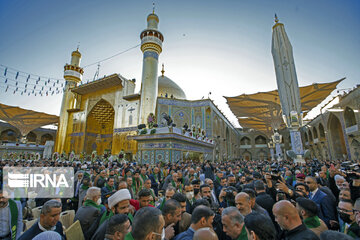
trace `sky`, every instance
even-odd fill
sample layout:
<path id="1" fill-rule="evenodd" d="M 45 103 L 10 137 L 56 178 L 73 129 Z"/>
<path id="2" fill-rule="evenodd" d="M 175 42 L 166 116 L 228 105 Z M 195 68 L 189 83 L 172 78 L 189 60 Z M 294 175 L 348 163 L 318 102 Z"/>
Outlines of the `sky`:
<path id="1" fill-rule="evenodd" d="M 226 0 L 222 1 L 206 0 L 189 1 L 155 0 L 155 12 L 160 18 L 159 29 L 164 36 L 163 50 L 159 58 L 159 74 L 161 69 L 161 63 L 165 64 L 165 75 L 174 81 L 184 90 L 188 99 L 192 100 L 210 97 L 234 125 L 238 126 L 236 118 L 229 109 L 223 96 L 233 96 L 273 90 L 277 88 L 274 66 L 271 51 L 272 28 L 275 13 L 283 24 L 292 45 L 299 86 L 335 81 L 341 78 L 347 77 L 338 87 L 340 91 L 348 91 L 360 83 L 360 1 L 356 0 L 296 0 Z M 41 77 L 35 92 L 40 89 L 42 83 L 48 79 L 58 87 L 63 81 L 63 66 L 70 62 L 71 52 L 79 46 L 79 50 L 82 54 L 81 66 L 84 66 L 83 83 L 93 79 L 97 69 L 97 62 L 130 49 L 122 54 L 100 63 L 99 76 L 110 75 L 116 72 L 129 79 L 135 78 L 137 83 L 136 92 L 140 90 L 142 67 L 142 53 L 139 46 L 140 42 L 139 34 L 146 28 L 146 17 L 153 9 L 153 1 L 97 0 L 59 1 L 37 0 L 0 0 L 0 103 L 52 114 L 59 115 L 62 97 L 62 93 L 51 95 L 52 89 L 47 96 L 21 94 L 21 87 L 26 84 L 27 77 L 30 73 L 29 88 Z M 307 116 L 314 117 L 319 113 L 318 108 Z M 17 81 L 20 88 L 14 93 Z"/>

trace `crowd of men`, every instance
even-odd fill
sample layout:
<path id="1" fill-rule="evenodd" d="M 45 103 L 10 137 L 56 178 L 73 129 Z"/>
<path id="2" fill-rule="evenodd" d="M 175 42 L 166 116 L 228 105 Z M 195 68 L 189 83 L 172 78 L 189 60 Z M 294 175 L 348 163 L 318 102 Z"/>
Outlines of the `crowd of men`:
<path id="1" fill-rule="evenodd" d="M 64 230 L 59 218 L 61 212 L 72 208 L 76 212 L 74 222 L 79 220 L 84 238 L 94 240 L 105 239 L 148 240 L 152 239 L 179 240 L 201 239 L 212 240 L 230 240 L 257 239 L 261 240 L 326 239 L 360 239 L 360 172 L 358 163 L 352 162 L 308 160 L 306 164 L 297 164 L 287 161 L 278 162 L 260 161 L 195 162 L 161 163 L 155 165 L 130 163 L 105 162 L 100 160 L 92 162 L 42 160 L 37 162 L 20 159 L 16 161 L 2 160 L 0 166 L 17 167 L 49 166 L 60 167 L 73 167 L 75 172 L 74 197 L 66 199 L 35 199 L 36 206 L 42 206 L 40 217 L 36 223 L 24 232 L 23 219 L 32 220 L 28 199 L 15 199 L 11 192 L 0 190 L 0 239 L 65 239 Z"/>

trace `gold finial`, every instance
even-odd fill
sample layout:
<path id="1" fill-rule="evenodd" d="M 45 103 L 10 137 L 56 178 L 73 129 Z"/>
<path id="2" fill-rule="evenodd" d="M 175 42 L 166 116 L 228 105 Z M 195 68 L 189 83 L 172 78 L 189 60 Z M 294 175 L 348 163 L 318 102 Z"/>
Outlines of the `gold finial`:
<path id="1" fill-rule="evenodd" d="M 279 21 L 276 13 L 275 15 L 275 23 L 278 23 Z"/>
<path id="2" fill-rule="evenodd" d="M 161 73 L 162 73 L 162 77 L 164 77 L 164 72 L 165 72 L 164 68 L 164 64 L 162 64 L 162 68 Z"/>
<path id="3" fill-rule="evenodd" d="M 153 1 L 153 15 L 155 11 L 155 3 Z"/>

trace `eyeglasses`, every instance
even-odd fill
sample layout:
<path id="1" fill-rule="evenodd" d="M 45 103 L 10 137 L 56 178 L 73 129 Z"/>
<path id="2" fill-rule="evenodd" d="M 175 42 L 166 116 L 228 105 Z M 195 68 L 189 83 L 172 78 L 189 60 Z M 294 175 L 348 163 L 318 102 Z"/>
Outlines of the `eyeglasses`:
<path id="1" fill-rule="evenodd" d="M 337 211 L 347 212 L 351 213 L 349 212 L 353 212 L 353 210 L 349 210 L 337 207 Z"/>

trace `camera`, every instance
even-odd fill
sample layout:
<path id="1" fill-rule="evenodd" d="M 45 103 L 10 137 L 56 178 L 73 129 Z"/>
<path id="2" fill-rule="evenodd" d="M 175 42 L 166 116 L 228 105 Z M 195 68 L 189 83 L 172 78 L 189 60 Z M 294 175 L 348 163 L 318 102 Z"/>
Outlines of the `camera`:
<path id="1" fill-rule="evenodd" d="M 235 197 L 233 193 L 235 190 L 236 192 L 236 189 L 232 187 L 229 187 L 225 189 L 225 194 L 226 192 L 225 199 L 226 203 L 227 201 L 228 206 L 235 206 Z"/>
<path id="2" fill-rule="evenodd" d="M 271 174 L 271 179 L 277 182 L 277 181 L 282 179 L 281 178 L 279 175 L 275 175 Z"/>

